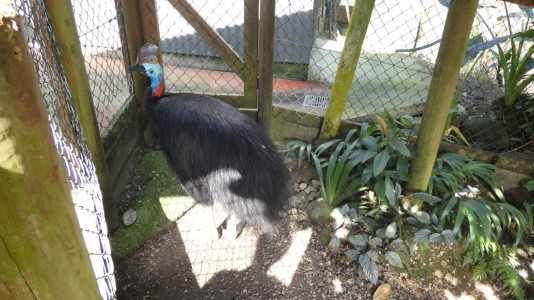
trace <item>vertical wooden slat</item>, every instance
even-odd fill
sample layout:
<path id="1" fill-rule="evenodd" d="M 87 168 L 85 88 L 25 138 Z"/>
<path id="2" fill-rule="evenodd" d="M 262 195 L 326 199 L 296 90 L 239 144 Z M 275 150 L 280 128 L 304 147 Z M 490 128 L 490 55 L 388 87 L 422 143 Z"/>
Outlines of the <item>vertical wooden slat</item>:
<path id="1" fill-rule="evenodd" d="M 14 10 L 10 6 L 10 0 L 0 0 L 0 65 L 0 240 L 0 299 L 96 299 L 100 298 L 87 251 L 83 242 L 66 178 L 51 137 L 46 110 L 27 45 L 21 30 L 21 24 Z"/>
<path id="2" fill-rule="evenodd" d="M 91 153 L 92 160 L 95 165 L 98 179 L 102 193 L 106 220 L 110 233 L 118 227 L 118 221 L 116 209 L 116 203 L 112 191 L 112 183 L 107 166 L 97 121 L 90 87 L 79 40 L 71 2 L 68 0 L 46 0 L 45 4 L 50 20 L 55 39 L 56 45 L 59 50 L 62 65 L 73 100 L 73 105 L 79 119 L 89 149 Z"/>
<path id="3" fill-rule="evenodd" d="M 143 34 L 144 43 L 150 43 L 156 45 L 160 48 L 160 36 L 158 19 L 157 14 L 157 8 L 155 0 L 139 0 L 139 4 L 141 21 Z M 162 54 L 161 48 L 158 54 L 158 60 L 163 67 Z"/>
<path id="4" fill-rule="evenodd" d="M 344 107 L 345 107 L 362 47 L 370 20 L 375 0 L 356 0 L 352 14 L 350 19 L 345 42 L 340 58 L 335 80 L 333 85 L 329 103 L 324 119 L 320 135 L 322 139 L 329 139 L 336 135 L 340 125 Z"/>
<path id="5" fill-rule="evenodd" d="M 259 19 L 259 0 L 243 0 L 245 9 L 244 14 L 244 60 L 245 66 L 244 72 L 245 76 L 244 81 L 245 86 L 244 95 L 245 101 L 248 103 L 247 107 L 253 107 L 257 105 L 258 93 L 258 41 Z"/>
<path id="6" fill-rule="evenodd" d="M 270 134 L 272 119 L 273 75 L 274 45 L 275 11 L 275 0 L 260 0 L 260 28 L 259 51 L 259 82 L 261 83 L 259 86 L 258 109 L 258 121 L 266 131 L 266 132 Z"/>
<path id="7" fill-rule="evenodd" d="M 479 0 L 453 0 L 449 8 L 445 24 L 442 38 L 426 102 L 419 133 L 416 143 L 416 152 L 410 172 L 410 179 L 407 186 L 408 191 L 412 192 L 421 191 L 426 191 L 441 139 L 461 67 Z"/>

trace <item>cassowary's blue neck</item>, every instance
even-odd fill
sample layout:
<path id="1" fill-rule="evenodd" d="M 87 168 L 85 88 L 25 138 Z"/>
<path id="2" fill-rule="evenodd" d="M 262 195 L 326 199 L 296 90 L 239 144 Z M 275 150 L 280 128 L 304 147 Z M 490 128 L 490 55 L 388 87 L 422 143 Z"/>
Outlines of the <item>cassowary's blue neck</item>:
<path id="1" fill-rule="evenodd" d="M 156 98 L 160 98 L 164 91 L 164 80 L 163 71 L 160 65 L 158 64 L 149 64 L 147 63 L 143 65 L 145 69 L 145 74 L 150 80 L 150 86 L 152 90 L 152 96 Z"/>

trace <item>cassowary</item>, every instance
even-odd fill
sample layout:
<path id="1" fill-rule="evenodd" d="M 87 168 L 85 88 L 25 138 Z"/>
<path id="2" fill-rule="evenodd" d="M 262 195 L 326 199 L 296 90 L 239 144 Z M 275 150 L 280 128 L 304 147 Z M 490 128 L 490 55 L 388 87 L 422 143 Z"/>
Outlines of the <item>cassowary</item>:
<path id="1" fill-rule="evenodd" d="M 265 233 L 273 231 L 273 222 L 288 196 L 289 188 L 289 173 L 270 138 L 258 124 L 232 106 L 212 97 L 187 93 L 164 94 L 164 76 L 163 71 L 157 60 L 157 45 L 145 44 L 139 51 L 137 63 L 127 69 L 145 74 L 150 80 L 150 86 L 146 89 L 144 97 L 146 112 L 153 123 L 156 132 L 159 137 L 159 145 L 166 157 L 170 168 L 175 172 L 183 187 L 197 203 L 211 207 L 216 204 L 224 208 L 227 218 L 225 233 L 231 238 L 235 238 L 247 223 Z"/>

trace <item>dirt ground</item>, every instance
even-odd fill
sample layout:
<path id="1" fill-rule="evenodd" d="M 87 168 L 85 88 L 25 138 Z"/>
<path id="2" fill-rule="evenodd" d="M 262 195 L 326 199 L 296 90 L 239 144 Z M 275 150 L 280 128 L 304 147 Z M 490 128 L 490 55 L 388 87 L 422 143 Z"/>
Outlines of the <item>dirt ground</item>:
<path id="1" fill-rule="evenodd" d="M 196 206 L 165 230 L 159 233 L 127 257 L 115 259 L 118 299 L 373 299 L 373 294 L 380 284 L 387 283 L 392 287 L 391 299 L 507 299 L 494 284 L 470 282 L 453 271 L 441 271 L 461 258 L 445 249 L 430 251 L 435 256 L 424 259 L 413 257 L 412 267 L 425 265 L 423 276 L 411 275 L 405 270 L 399 272 L 384 264 L 379 265 L 379 282 L 375 286 L 355 274 L 353 264 L 344 254 L 345 248 L 336 253 L 319 242 L 319 233 L 326 227 L 313 224 L 306 216 L 306 209 L 311 200 L 296 208 L 288 206 L 278 225 L 278 232 L 273 236 L 259 236 L 253 229 L 246 227 L 242 234 L 235 240 L 220 239 L 212 243 L 202 241 L 202 230 L 203 210 Z M 294 182 L 308 181 L 296 171 L 293 175 Z"/>

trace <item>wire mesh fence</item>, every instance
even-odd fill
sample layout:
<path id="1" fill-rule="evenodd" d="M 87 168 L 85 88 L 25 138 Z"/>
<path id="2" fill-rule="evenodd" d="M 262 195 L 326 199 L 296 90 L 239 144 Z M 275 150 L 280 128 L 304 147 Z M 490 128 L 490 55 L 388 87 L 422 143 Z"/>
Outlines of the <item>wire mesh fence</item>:
<path id="1" fill-rule="evenodd" d="M 417 116 L 422 113 L 439 47 L 448 9 L 449 1 L 423 0 L 414 2 L 377 0 L 375 6 L 342 118 L 348 120 L 368 119 L 386 110 L 396 116 L 408 115 Z M 346 30 L 353 7 L 352 1 L 300 0 L 276 0 L 274 76 L 273 93 L 274 116 L 297 122 L 303 118 L 319 120 L 325 113 L 344 43 Z M 515 33 L 527 31 L 532 22 L 532 10 L 513 4 L 507 4 L 509 13 L 507 17 L 503 1 L 481 0 L 458 85 L 459 93 L 456 97 L 455 120 L 452 124 L 458 126 L 473 145 L 484 150 L 506 151 L 527 147 L 532 137 L 532 100 L 528 98 L 518 102 L 514 111 L 522 111 L 521 116 L 504 107 L 501 98 L 505 91 L 502 80 L 503 71 L 498 62 L 499 55 L 497 45 L 506 51 L 511 48 L 510 39 Z M 203 40 L 173 6 L 176 1 L 157 0 L 157 9 L 168 87 L 173 91 L 182 91 L 223 94 L 243 94 L 243 81 Z M 188 1 L 206 22 L 219 33 L 242 58 L 244 50 L 243 25 L 243 3 L 230 1 L 215 3 L 207 1 Z M 525 42 L 522 55 L 531 47 L 531 42 Z M 493 138 L 496 126 L 500 134 L 499 138 Z M 527 63 L 527 69 L 533 67 L 531 58 Z M 528 85 L 526 91 L 532 90 L 532 85 Z M 491 135 L 478 129 L 491 131 Z"/>
<path id="2" fill-rule="evenodd" d="M 94 1 L 72 0 L 72 4 L 80 41 L 87 71 L 98 123 L 101 134 L 104 135 L 120 114 L 121 110 L 126 106 L 128 98 L 131 93 L 130 86 L 128 82 L 129 75 L 126 71 L 125 66 L 126 49 L 124 32 L 121 32 L 119 25 L 122 21 L 121 14 L 116 13 L 121 10 L 119 1 L 98 0 Z"/>
<path id="3" fill-rule="evenodd" d="M 63 166 L 68 178 L 74 206 L 84 240 L 88 251 L 99 290 L 103 299 L 114 299 L 116 290 L 113 264 L 102 202 L 102 197 L 95 170 L 79 121 L 72 104 L 72 99 L 60 61 L 58 49 L 55 47 L 54 36 L 43 1 L 34 1 L 14 0 L 13 4 L 21 17 L 23 30 L 27 38 L 28 44 L 49 117 L 51 130 L 57 150 L 63 162 Z"/>

